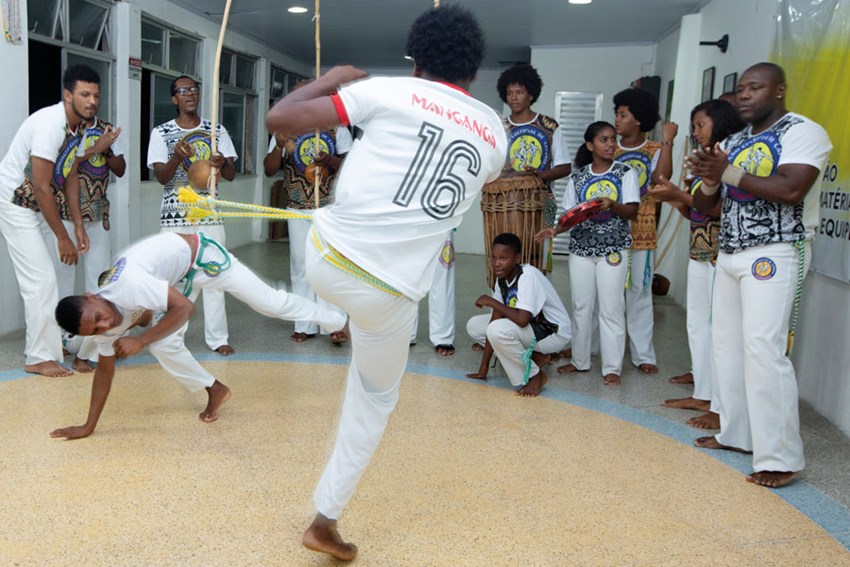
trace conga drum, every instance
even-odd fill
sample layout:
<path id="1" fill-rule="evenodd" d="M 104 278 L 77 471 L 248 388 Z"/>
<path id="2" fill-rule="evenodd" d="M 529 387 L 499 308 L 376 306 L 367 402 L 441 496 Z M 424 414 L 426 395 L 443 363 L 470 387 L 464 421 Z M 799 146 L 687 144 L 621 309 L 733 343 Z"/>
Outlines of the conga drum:
<path id="1" fill-rule="evenodd" d="M 534 243 L 534 235 L 544 228 L 552 226 L 552 221 L 547 219 L 554 203 L 552 192 L 538 176 L 532 173 L 505 171 L 499 178 L 483 187 L 481 199 L 481 209 L 483 214 L 486 267 L 488 286 L 492 288 L 495 283 L 495 276 L 492 265 L 491 246 L 494 238 L 501 233 L 513 233 L 520 239 L 522 247 L 521 256 L 522 263 L 528 263 L 545 272 L 545 243 Z"/>

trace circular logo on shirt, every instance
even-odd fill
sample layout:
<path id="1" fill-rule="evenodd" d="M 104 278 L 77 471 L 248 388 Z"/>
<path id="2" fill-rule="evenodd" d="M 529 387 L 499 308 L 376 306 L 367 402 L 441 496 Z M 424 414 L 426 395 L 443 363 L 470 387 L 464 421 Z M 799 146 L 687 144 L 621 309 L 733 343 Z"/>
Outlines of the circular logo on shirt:
<path id="1" fill-rule="evenodd" d="M 524 125 L 512 129 L 508 135 L 508 159 L 513 170 L 522 171 L 530 167 L 537 171 L 547 168 L 549 161 L 549 136 L 541 129 L 532 125 Z"/>
<path id="2" fill-rule="evenodd" d="M 80 164 L 80 167 L 88 172 L 93 176 L 102 177 L 108 174 L 108 169 L 106 157 L 102 154 L 95 154 L 88 160 Z M 97 142 L 103 132 L 100 128 L 87 128 L 84 140 L 84 150 L 92 148 Z"/>
<path id="3" fill-rule="evenodd" d="M 730 162 L 734 165 L 740 167 L 747 173 L 762 177 L 769 176 L 775 169 L 780 153 L 780 143 L 775 133 L 771 131 L 767 131 L 736 147 L 730 155 Z M 726 184 L 726 194 L 733 200 L 739 202 L 749 202 L 758 199 L 742 189 Z"/>
<path id="4" fill-rule="evenodd" d="M 618 252 L 611 252 L 606 257 L 606 261 L 609 265 L 614 267 L 619 266 L 622 262 L 622 255 Z"/>
<path id="5" fill-rule="evenodd" d="M 78 136 L 66 138 L 61 147 L 57 158 L 54 163 L 53 176 L 53 180 L 56 185 L 60 187 L 64 186 L 64 183 L 76 157 L 77 151 L 80 141 Z"/>
<path id="6" fill-rule="evenodd" d="M 638 151 L 625 151 L 615 158 L 618 161 L 627 165 L 635 171 L 638 177 L 641 198 L 645 195 L 647 191 L 649 183 L 649 173 L 652 163 L 651 158 L 642 152 Z"/>
<path id="7" fill-rule="evenodd" d="M 452 240 L 447 240 L 444 244 L 441 250 L 439 258 L 441 264 L 447 268 L 451 267 L 454 262 L 454 256 L 455 254 L 453 242 Z"/>
<path id="8" fill-rule="evenodd" d="M 211 145 L 210 136 L 208 132 L 197 130 L 186 134 L 181 140 L 194 147 L 194 154 L 183 160 L 182 166 L 187 172 L 192 164 L 197 161 L 210 159 L 211 153 Z"/>
<path id="9" fill-rule="evenodd" d="M 615 202 L 619 201 L 619 190 L 617 184 L 607 177 L 603 177 L 592 182 L 587 188 L 584 194 L 584 201 L 591 201 L 597 198 L 606 197 Z M 603 222 L 609 220 L 614 216 L 613 212 L 609 210 L 592 215 L 589 220 L 596 222 Z"/>
<path id="10" fill-rule="evenodd" d="M 125 257 L 120 257 L 112 266 L 111 268 L 101 275 L 98 279 L 99 287 L 102 287 L 117 281 L 125 268 L 127 261 Z"/>
<path id="11" fill-rule="evenodd" d="M 319 153 L 325 153 L 331 155 L 336 153 L 334 137 L 328 132 L 324 131 L 319 134 L 318 152 L 316 146 L 316 138 L 315 133 L 311 133 L 298 136 L 295 140 L 295 150 L 293 153 L 294 162 L 297 169 L 303 173 Z"/>
<path id="12" fill-rule="evenodd" d="M 763 257 L 757 259 L 752 266 L 752 275 L 758 280 L 762 281 L 771 279 L 776 274 L 776 264 L 769 258 Z"/>
<path id="13" fill-rule="evenodd" d="M 509 307 L 515 308 L 517 304 L 518 300 L 517 294 L 517 290 L 514 288 L 507 291 L 507 298 L 506 305 Z"/>

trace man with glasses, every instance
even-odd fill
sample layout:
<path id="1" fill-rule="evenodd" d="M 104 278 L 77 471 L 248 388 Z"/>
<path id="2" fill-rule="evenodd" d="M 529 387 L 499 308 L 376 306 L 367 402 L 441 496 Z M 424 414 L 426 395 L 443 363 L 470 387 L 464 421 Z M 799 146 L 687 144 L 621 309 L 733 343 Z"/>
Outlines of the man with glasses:
<path id="1" fill-rule="evenodd" d="M 178 116 L 166 123 L 155 127 L 151 133 L 148 149 L 148 167 L 154 170 L 156 178 L 164 187 L 161 209 L 161 228 L 162 232 L 197 233 L 201 231 L 221 244 L 225 245 L 225 232 L 221 219 L 205 219 L 191 224 L 185 217 L 186 213 L 177 208 L 177 194 L 180 187 L 188 185 L 188 170 L 192 163 L 198 160 L 209 159 L 225 179 L 232 182 L 236 172 L 234 164 L 237 154 L 227 130 L 220 124 L 216 125 L 217 153 L 211 156 L 211 139 L 212 123 L 198 114 L 200 99 L 200 90 L 195 80 L 187 76 L 180 76 L 171 83 L 172 102 L 177 106 Z M 228 334 L 224 295 L 221 290 L 205 289 L 203 293 L 204 301 L 205 341 L 210 349 L 224 356 L 232 355 L 235 351 L 228 343 Z"/>

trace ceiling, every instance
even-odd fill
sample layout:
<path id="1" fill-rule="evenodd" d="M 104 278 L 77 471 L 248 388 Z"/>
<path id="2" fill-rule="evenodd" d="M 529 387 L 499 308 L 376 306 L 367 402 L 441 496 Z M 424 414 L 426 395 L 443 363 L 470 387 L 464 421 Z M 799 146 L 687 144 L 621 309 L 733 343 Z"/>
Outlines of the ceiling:
<path id="1" fill-rule="evenodd" d="M 487 38 L 487 53 L 482 68 L 495 68 L 530 59 L 530 46 L 641 43 L 654 42 L 679 23 L 681 16 L 697 12 L 711 0 L 595 0 L 589 5 L 573 5 L 564 0 L 462 0 L 456 1 L 476 14 Z M 407 33 L 415 17 L 433 6 L 433 0 L 323 0 L 320 5 L 321 65 L 350 64 L 366 68 L 402 66 Z M 233 0 L 228 27 L 305 63 L 315 62 L 314 25 L 312 21 L 315 0 Z M 206 0 L 202 2 L 171 1 L 220 25 L 226 0 Z M 297 4 L 310 10 L 303 14 L 290 14 L 286 9 Z"/>

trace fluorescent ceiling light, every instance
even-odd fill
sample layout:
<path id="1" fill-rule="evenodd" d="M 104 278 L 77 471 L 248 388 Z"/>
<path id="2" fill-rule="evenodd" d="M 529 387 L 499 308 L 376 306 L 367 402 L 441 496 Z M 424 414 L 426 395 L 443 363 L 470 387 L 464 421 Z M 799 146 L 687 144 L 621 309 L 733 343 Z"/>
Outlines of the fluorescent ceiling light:
<path id="1" fill-rule="evenodd" d="M 299 6 L 293 6 L 289 8 L 288 7 L 288 12 L 296 14 L 300 14 L 305 13 L 309 10 L 307 8 Z"/>
<path id="2" fill-rule="evenodd" d="M 593 1 L 591 0 L 569 0 L 567 1 L 571 4 L 589 4 Z"/>

